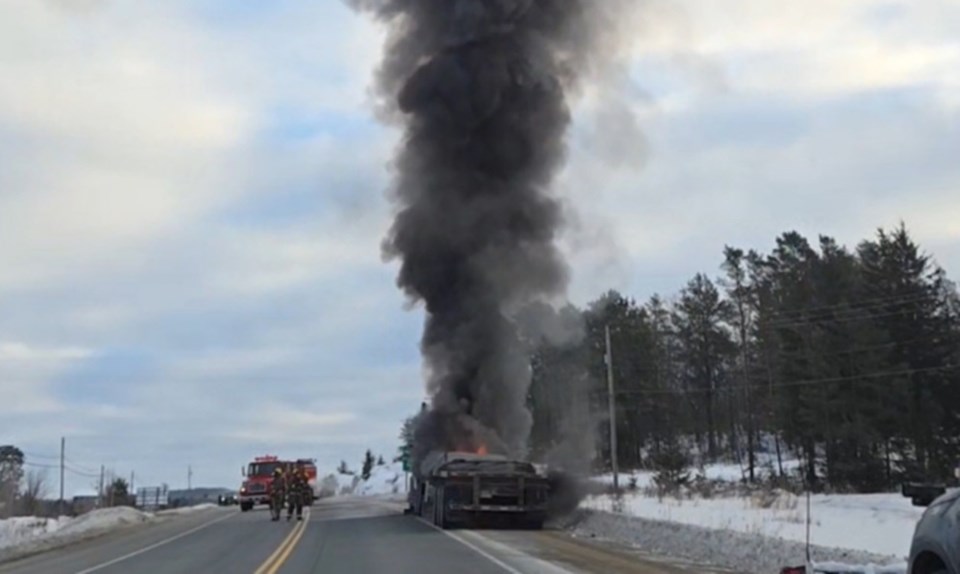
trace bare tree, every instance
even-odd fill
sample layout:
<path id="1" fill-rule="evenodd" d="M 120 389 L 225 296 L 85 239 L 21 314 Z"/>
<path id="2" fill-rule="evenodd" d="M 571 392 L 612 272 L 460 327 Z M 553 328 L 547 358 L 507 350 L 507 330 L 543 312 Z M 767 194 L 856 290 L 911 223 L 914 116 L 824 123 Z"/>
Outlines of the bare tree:
<path id="1" fill-rule="evenodd" d="M 20 501 L 20 511 L 26 515 L 39 515 L 42 510 L 42 502 L 49 493 L 49 486 L 47 472 L 43 470 L 34 469 L 27 472 L 25 482 Z"/>

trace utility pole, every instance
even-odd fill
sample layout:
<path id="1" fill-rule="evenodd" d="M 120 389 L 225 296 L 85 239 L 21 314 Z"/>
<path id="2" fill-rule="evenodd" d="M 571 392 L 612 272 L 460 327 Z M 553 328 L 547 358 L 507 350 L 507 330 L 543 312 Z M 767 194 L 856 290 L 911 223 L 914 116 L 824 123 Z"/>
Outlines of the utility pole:
<path id="1" fill-rule="evenodd" d="M 60 466 L 60 481 L 59 504 L 59 515 L 64 516 L 64 488 L 65 466 L 65 437 L 61 437 Z"/>
<path id="2" fill-rule="evenodd" d="M 130 475 L 129 488 L 129 494 L 133 494 L 135 491 L 134 489 L 135 471 L 132 470 Z"/>
<path id="3" fill-rule="evenodd" d="M 615 397 L 613 371 L 613 360 L 611 342 L 610 327 L 606 324 L 605 331 L 605 335 L 606 349 L 605 360 L 607 372 L 608 392 L 608 403 L 610 427 L 610 439 L 611 461 L 613 476 L 613 484 L 615 492 L 619 492 L 617 431 L 616 422 Z"/>
<path id="4" fill-rule="evenodd" d="M 101 464 L 100 475 L 98 493 L 98 508 L 102 508 L 103 506 L 104 481 L 105 475 L 105 466 Z"/>
<path id="5" fill-rule="evenodd" d="M 188 493 L 193 490 L 192 489 L 192 477 L 193 473 L 192 470 L 192 466 L 188 465 Z"/>

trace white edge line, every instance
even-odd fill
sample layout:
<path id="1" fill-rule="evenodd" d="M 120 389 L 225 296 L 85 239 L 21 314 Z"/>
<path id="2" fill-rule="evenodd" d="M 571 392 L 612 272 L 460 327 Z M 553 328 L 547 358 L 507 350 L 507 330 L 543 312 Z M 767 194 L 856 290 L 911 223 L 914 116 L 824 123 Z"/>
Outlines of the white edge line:
<path id="1" fill-rule="evenodd" d="M 202 524 L 179 534 L 122 556 L 78 572 L 75 574 L 89 574 L 127 560 L 140 555 L 195 533 L 212 525 L 225 520 L 236 515 L 231 513 Z"/>
<path id="2" fill-rule="evenodd" d="M 522 574 L 524 573 L 509 565 L 472 543 L 462 538 L 447 530 L 441 528 L 419 516 L 419 520 L 430 527 L 440 532 L 470 549 L 510 574 Z"/>

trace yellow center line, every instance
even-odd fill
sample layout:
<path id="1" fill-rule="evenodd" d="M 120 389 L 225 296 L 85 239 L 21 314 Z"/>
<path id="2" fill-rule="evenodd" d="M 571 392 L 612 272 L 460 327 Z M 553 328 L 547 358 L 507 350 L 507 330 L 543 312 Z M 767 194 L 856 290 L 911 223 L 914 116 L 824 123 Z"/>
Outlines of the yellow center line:
<path id="1" fill-rule="evenodd" d="M 280 545 L 255 572 L 254 574 L 275 574 L 286 561 L 299 541 L 302 536 L 310 517 L 310 512 L 307 508 L 303 521 L 298 521 L 296 525 L 285 538 Z"/>

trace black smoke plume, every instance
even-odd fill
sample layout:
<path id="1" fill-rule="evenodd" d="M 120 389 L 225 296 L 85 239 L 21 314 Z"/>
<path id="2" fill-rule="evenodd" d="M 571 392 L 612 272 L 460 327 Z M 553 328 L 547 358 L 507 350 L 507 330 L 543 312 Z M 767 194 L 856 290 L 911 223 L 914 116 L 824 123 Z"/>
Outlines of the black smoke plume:
<path id="1" fill-rule="evenodd" d="M 398 213 L 384 245 L 386 255 L 401 261 L 398 284 L 412 300 L 425 304 L 426 321 L 422 342 L 431 405 L 418 421 L 415 458 L 433 449 L 487 450 L 523 457 L 532 421 L 526 403 L 530 379 L 529 354 L 521 338 L 517 318 L 523 309 L 536 302 L 563 300 L 569 271 L 555 242 L 563 222 L 561 205 L 549 189 L 566 156 L 565 136 L 572 120 L 567 95 L 602 58 L 605 34 L 614 35 L 615 0 L 349 0 L 355 8 L 371 12 L 388 27 L 388 41 L 375 89 L 387 114 L 402 124 L 405 134 L 395 160 L 396 177 L 392 192 Z"/>

